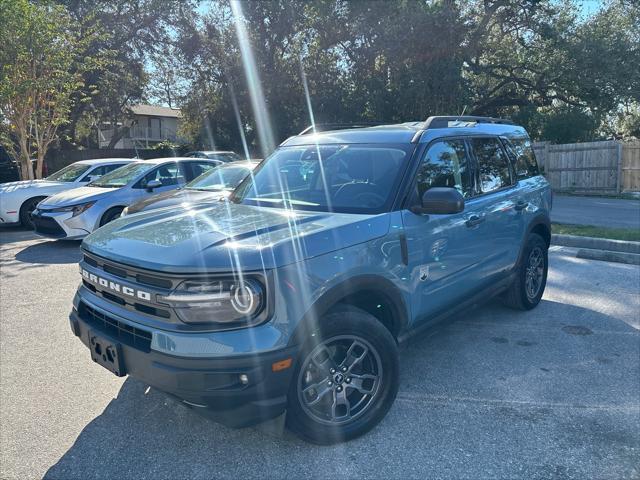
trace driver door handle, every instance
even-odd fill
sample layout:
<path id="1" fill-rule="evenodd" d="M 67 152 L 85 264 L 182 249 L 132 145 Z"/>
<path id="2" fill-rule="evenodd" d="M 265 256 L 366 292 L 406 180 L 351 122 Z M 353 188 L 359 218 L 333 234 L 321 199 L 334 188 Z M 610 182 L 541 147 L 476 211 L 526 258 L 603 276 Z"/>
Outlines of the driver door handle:
<path id="1" fill-rule="evenodd" d="M 486 220 L 486 217 L 483 215 L 481 216 L 473 214 L 465 221 L 466 226 L 469 227 L 473 227 L 478 225 Z"/>
<path id="2" fill-rule="evenodd" d="M 525 209 L 528 205 L 528 202 L 527 202 L 523 200 L 518 200 L 515 205 L 514 207 L 516 211 L 521 211 Z"/>

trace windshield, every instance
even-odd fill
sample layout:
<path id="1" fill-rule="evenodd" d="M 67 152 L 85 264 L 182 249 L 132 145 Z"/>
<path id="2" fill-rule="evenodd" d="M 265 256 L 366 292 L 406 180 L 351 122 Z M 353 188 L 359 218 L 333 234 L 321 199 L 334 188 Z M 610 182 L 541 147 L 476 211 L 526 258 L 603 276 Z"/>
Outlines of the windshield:
<path id="1" fill-rule="evenodd" d="M 135 179 L 148 170 L 149 170 L 157 165 L 154 163 L 142 162 L 134 162 L 110 172 L 104 175 L 98 179 L 88 184 L 89 186 L 107 188 L 119 188 L 124 186 Z"/>
<path id="2" fill-rule="evenodd" d="M 185 188 L 201 190 L 228 190 L 235 189 L 250 172 L 253 167 L 249 166 L 229 166 L 227 167 L 217 167 L 206 172 L 187 184 Z"/>
<path id="3" fill-rule="evenodd" d="M 84 164 L 80 164 L 76 163 L 67 166 L 47 177 L 46 176 L 46 180 L 62 182 L 72 182 L 76 180 L 84 173 L 90 168 L 90 165 Z"/>
<path id="4" fill-rule="evenodd" d="M 413 145 L 384 145 L 344 144 L 340 145 L 318 145 L 280 148 L 261 164 L 233 193 L 231 200 L 238 203 L 309 210 L 330 211 L 349 213 L 380 213 L 390 208 Z"/>

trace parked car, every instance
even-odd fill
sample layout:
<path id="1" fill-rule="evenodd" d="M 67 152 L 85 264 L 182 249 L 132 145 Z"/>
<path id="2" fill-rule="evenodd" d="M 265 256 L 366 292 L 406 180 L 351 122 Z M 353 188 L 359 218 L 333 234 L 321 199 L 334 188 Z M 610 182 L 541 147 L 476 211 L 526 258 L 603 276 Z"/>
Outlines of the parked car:
<path id="1" fill-rule="evenodd" d="M 370 430 L 386 415 L 399 389 L 398 343 L 454 313 L 461 312 L 498 294 L 515 309 L 532 309 L 539 303 L 546 284 L 550 235 L 551 190 L 539 172 L 526 130 L 505 120 L 477 117 L 432 117 L 424 122 L 324 132 L 289 138 L 239 185 L 229 199 L 191 212 L 154 210 L 119 219 L 93 233 L 82 242 L 81 280 L 70 317 L 72 330 L 90 350 L 92 359 L 119 376 L 130 375 L 229 426 L 244 426 L 286 413 L 286 425 L 303 438 L 320 444 L 350 440 Z"/>
<path id="2" fill-rule="evenodd" d="M 241 161 L 242 159 L 237 153 L 230 151 L 193 151 L 188 153 L 184 156 L 188 157 L 201 158 L 206 158 L 210 159 L 219 160 L 223 162 L 230 162 Z"/>
<path id="3" fill-rule="evenodd" d="M 50 196 L 67 190 L 74 189 L 100 177 L 105 174 L 131 162 L 131 159 L 116 158 L 85 160 L 73 163 L 52 174 L 44 179 L 36 180 L 19 181 L 0 184 L 0 224 L 21 224 L 26 227 L 33 228 L 33 224 L 30 215 L 38 203 Z"/>
<path id="4" fill-rule="evenodd" d="M 258 164 L 258 162 L 239 161 L 222 164 L 204 173 L 181 188 L 176 190 L 160 193 L 139 201 L 125 208 L 122 212 L 122 216 L 153 209 L 182 205 L 190 205 L 205 202 L 217 201 L 228 197 L 231 193 Z"/>
<path id="5" fill-rule="evenodd" d="M 134 162 L 109 173 L 85 186 L 54 195 L 39 203 L 32 214 L 36 233 L 46 237 L 62 239 L 80 239 L 105 224 L 120 216 L 123 209 L 134 202 L 160 192 L 173 190 L 221 163 L 215 160 L 172 157 Z"/>

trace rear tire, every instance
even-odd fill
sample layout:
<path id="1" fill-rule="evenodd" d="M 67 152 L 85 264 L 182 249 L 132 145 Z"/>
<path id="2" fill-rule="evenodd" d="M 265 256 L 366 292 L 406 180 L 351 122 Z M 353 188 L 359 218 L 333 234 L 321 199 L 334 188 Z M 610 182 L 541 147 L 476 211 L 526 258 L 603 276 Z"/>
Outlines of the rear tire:
<path id="1" fill-rule="evenodd" d="M 20 222 L 23 227 L 28 228 L 33 230 L 35 228 L 33 222 L 31 218 L 31 214 L 35 209 L 38 203 L 45 199 L 47 197 L 35 197 L 27 200 L 22 204 L 20 208 L 19 215 Z"/>
<path id="2" fill-rule="evenodd" d="M 397 346 L 392 334 L 374 317 L 363 310 L 349 307 L 327 314 L 321 319 L 317 328 L 303 346 L 292 379 L 288 396 L 287 426 L 302 438 L 313 443 L 326 445 L 351 440 L 366 433 L 382 420 L 394 402 L 399 386 L 399 366 Z"/>
<path id="3" fill-rule="evenodd" d="M 504 294 L 503 299 L 504 304 L 510 307 L 521 310 L 529 310 L 534 308 L 538 305 L 545 290 L 548 270 L 548 245 L 540 235 L 531 233 L 528 237 L 519 266 L 518 266 L 516 279 L 510 287 Z"/>
<path id="4" fill-rule="evenodd" d="M 101 227 L 114 220 L 120 216 L 124 208 L 122 207 L 113 207 L 105 212 L 102 217 L 100 221 L 99 226 Z"/>

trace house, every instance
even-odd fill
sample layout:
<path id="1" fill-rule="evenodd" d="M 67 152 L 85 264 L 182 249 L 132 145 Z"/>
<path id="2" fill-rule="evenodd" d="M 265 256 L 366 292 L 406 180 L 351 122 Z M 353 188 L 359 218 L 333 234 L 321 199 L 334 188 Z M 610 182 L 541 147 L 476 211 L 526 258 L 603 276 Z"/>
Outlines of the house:
<path id="1" fill-rule="evenodd" d="M 167 107 L 148 105 L 137 105 L 130 108 L 133 114 L 132 118 L 128 119 L 123 123 L 119 123 L 115 129 L 110 122 L 103 122 L 98 131 L 99 147 L 104 148 L 126 149 L 137 148 L 149 148 L 163 141 L 169 141 L 174 142 L 178 141 L 177 130 L 181 114 L 180 110 Z M 112 146 L 114 135 L 119 137 Z"/>

